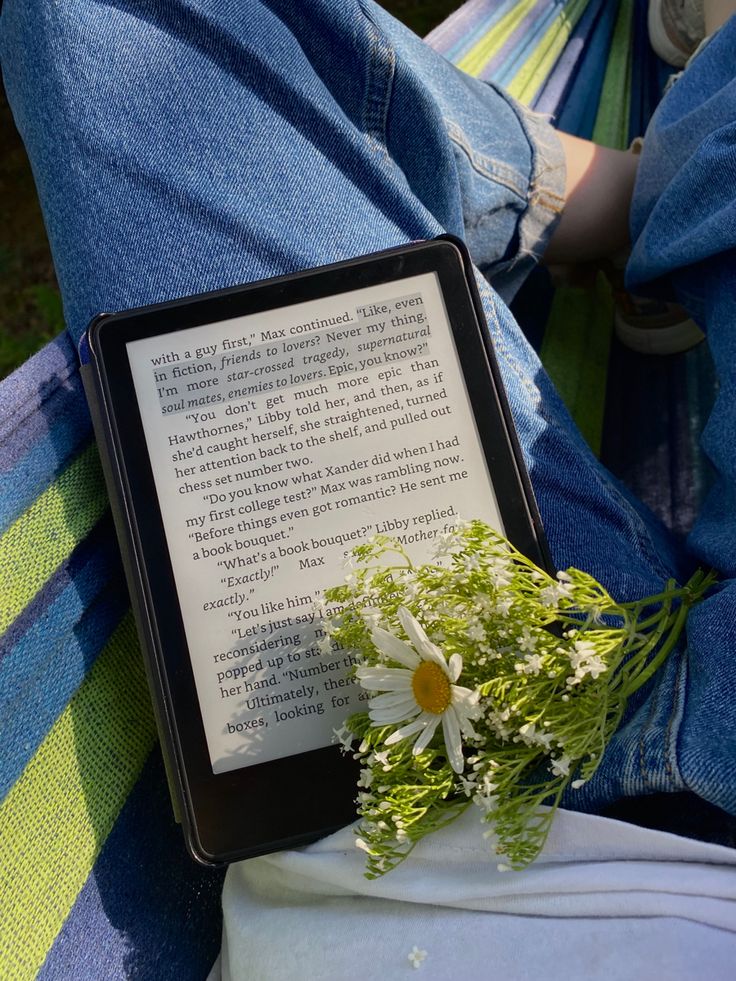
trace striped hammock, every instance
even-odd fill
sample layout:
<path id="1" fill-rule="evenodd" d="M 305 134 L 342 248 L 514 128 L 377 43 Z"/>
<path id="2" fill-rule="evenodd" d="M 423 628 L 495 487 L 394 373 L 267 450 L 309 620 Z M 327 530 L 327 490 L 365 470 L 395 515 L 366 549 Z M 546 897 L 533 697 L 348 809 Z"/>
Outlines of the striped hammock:
<path id="1" fill-rule="evenodd" d="M 136 979 L 140 981 L 203 979 L 219 950 L 221 873 L 200 869 L 187 857 L 172 815 L 139 653 L 73 345 L 63 334 L 0 385 L 0 566 L 3 581 L 0 626 L 0 979 Z M 645 3 L 623 0 L 471 0 L 428 36 L 428 42 L 468 73 L 504 83 L 514 95 L 538 111 L 553 115 L 563 129 L 620 148 L 643 131 L 665 76 L 646 46 Z M 545 303 L 521 293 L 514 306 L 591 446 L 608 453 L 631 483 L 667 517 L 692 507 L 699 491 L 693 433 L 702 392 L 707 392 L 711 376 L 701 356 L 667 360 L 667 367 L 611 349 L 611 301 L 602 284 L 594 293 L 561 289 Z M 642 435 L 650 450 L 617 436 L 628 418 L 643 410 L 636 382 L 645 376 L 648 394 L 659 399 L 655 427 Z M 672 487 L 676 470 L 689 482 L 687 488 Z M 634 464 L 642 458 L 650 469 L 640 476 Z"/>

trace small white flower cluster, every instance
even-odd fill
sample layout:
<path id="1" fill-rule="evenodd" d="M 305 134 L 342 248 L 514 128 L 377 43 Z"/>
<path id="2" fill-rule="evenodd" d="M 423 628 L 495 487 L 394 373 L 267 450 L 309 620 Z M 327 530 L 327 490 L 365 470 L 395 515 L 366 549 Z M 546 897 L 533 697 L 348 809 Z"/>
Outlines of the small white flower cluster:
<path id="1" fill-rule="evenodd" d="M 577 569 L 551 576 L 537 568 L 494 531 L 479 522 L 462 522 L 436 539 L 435 562 L 414 567 L 400 544 L 380 537 L 356 549 L 356 563 L 344 585 L 327 592 L 326 598 L 336 611 L 323 639 L 325 649 L 344 648 L 356 661 L 356 679 L 368 693 L 368 707 L 335 733 L 336 739 L 360 764 L 357 800 L 362 820 L 357 846 L 368 854 L 368 875 L 380 875 L 402 861 L 418 839 L 447 823 L 472 802 L 492 826 L 497 853 L 507 861 L 498 868 L 523 868 L 541 849 L 552 817 L 543 805 L 581 787 L 594 773 L 606 744 L 623 713 L 632 676 L 632 658 L 641 650 L 642 676 L 652 649 L 647 632 L 664 630 L 677 614 L 666 607 L 660 623 L 643 600 L 634 609 L 616 604 L 597 581 Z"/>
<path id="2" fill-rule="evenodd" d="M 569 688 L 580 684 L 588 676 L 595 680 L 607 671 L 608 667 L 592 642 L 575 640 L 572 650 L 568 654 L 569 660 L 574 673 L 565 680 Z"/>

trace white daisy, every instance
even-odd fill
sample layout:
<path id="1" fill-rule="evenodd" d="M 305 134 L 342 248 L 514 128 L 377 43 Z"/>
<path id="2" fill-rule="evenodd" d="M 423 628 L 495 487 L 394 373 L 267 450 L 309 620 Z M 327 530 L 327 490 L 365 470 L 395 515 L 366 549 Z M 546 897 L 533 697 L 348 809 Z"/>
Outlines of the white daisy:
<path id="1" fill-rule="evenodd" d="M 386 745 L 392 745 L 411 736 L 418 735 L 412 751 L 416 756 L 426 749 L 441 721 L 448 759 L 454 771 L 461 774 L 464 767 L 461 735 L 478 738 L 470 722 L 480 715 L 477 692 L 454 684 L 462 670 L 462 657 L 456 653 L 447 661 L 438 647 L 430 642 L 423 628 L 407 609 L 402 607 L 398 611 L 399 622 L 411 641 L 411 646 L 380 627 L 372 629 L 371 639 L 376 648 L 389 659 L 402 664 L 403 668 L 360 666 L 356 673 L 361 686 L 369 690 L 385 692 L 369 700 L 369 716 L 374 726 L 382 726 L 405 721 L 409 723 L 394 731 L 386 740 Z"/>

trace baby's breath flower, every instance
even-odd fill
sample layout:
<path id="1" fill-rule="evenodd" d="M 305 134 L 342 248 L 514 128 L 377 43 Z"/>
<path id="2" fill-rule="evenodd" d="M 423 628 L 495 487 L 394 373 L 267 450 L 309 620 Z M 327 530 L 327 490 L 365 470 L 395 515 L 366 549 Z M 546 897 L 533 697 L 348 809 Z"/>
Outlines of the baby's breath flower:
<path id="1" fill-rule="evenodd" d="M 352 733 L 344 723 L 339 729 L 333 729 L 334 738 L 333 741 L 337 741 L 345 751 L 351 748 L 352 741 L 354 737 Z"/>
<path id="2" fill-rule="evenodd" d="M 427 951 L 419 948 L 415 945 L 408 955 L 408 959 L 414 968 L 418 969 L 427 956 Z"/>
<path id="3" fill-rule="evenodd" d="M 363 618 L 367 626 L 371 629 L 379 626 L 381 622 L 383 614 L 379 608 L 371 607 L 366 607 L 362 612 Z"/>
<path id="4" fill-rule="evenodd" d="M 384 772 L 388 772 L 391 768 L 391 764 L 389 761 L 389 750 L 381 752 L 376 751 L 373 755 L 373 761 L 379 764 Z"/>
<path id="5" fill-rule="evenodd" d="M 502 617 L 507 617 L 509 614 L 514 602 L 514 598 L 511 596 L 500 596 L 495 603 L 493 610 L 494 613 Z"/>
<path id="6" fill-rule="evenodd" d="M 318 639 L 317 644 L 319 649 L 322 654 L 331 654 L 333 647 L 331 638 L 329 634 L 325 633 L 322 637 Z"/>
<path id="7" fill-rule="evenodd" d="M 570 771 L 570 765 L 572 762 L 571 757 L 564 755 L 558 759 L 551 759 L 551 770 L 554 775 L 559 776 L 568 776 Z"/>
<path id="8" fill-rule="evenodd" d="M 524 626 L 522 632 L 521 636 L 518 640 L 518 646 L 521 651 L 532 651 L 535 649 L 537 642 L 536 636 L 532 635 L 528 627 Z"/>
<path id="9" fill-rule="evenodd" d="M 520 737 L 523 742 L 530 746 L 534 745 L 537 742 L 536 723 L 526 723 L 520 727 L 518 731 Z"/>
<path id="10" fill-rule="evenodd" d="M 361 769 L 359 778 L 357 782 L 357 787 L 369 788 L 373 781 L 373 773 L 369 766 Z"/>

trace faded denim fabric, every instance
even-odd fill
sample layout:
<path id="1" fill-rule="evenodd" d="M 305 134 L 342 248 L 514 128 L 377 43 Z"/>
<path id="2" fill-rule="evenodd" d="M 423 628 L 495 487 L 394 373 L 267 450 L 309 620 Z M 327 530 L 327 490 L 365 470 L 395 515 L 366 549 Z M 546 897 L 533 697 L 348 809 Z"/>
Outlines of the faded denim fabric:
<path id="1" fill-rule="evenodd" d="M 478 268 L 484 306 L 528 467 L 556 563 L 588 569 L 622 601 L 657 592 L 671 575 L 683 581 L 694 559 L 592 456 L 505 303 L 542 250 L 562 205 L 564 167 L 559 143 L 550 125 L 525 111 L 495 87 L 466 77 L 444 62 L 369 0 L 234 2 L 223 0 L 63 0 L 6 0 L 0 24 L 4 78 L 14 114 L 32 160 L 72 334 L 76 340 L 93 315 L 281 274 L 448 232 L 465 237 Z M 565 800 L 568 807 L 601 811 L 622 797 L 679 790 L 736 812 L 735 592 L 726 584 L 689 617 L 688 640 L 633 703 L 594 780 Z M 672 229 L 655 205 L 666 190 L 656 153 L 683 167 L 694 151 L 684 138 L 657 151 L 656 126 L 648 138 L 634 213 L 637 241 L 631 271 L 637 281 L 680 270 L 693 254 L 678 251 L 679 266 L 655 264 Z M 736 549 L 721 549 L 720 526 L 732 497 L 711 502 L 693 542 L 700 553 L 729 573 Z M 724 53 L 713 41 L 678 83 L 665 104 L 688 106 L 709 133 L 715 121 L 687 74 Z M 718 464 L 732 482 L 736 459 L 727 420 L 735 404 L 728 381 L 708 439 L 722 448 Z M 720 262 L 722 280 L 706 296 L 706 321 L 733 302 L 733 273 Z M 714 205 L 692 192 L 692 221 L 682 230 L 683 242 Z M 721 149 L 733 168 L 732 144 Z M 722 346 L 735 345 L 733 327 Z"/>

